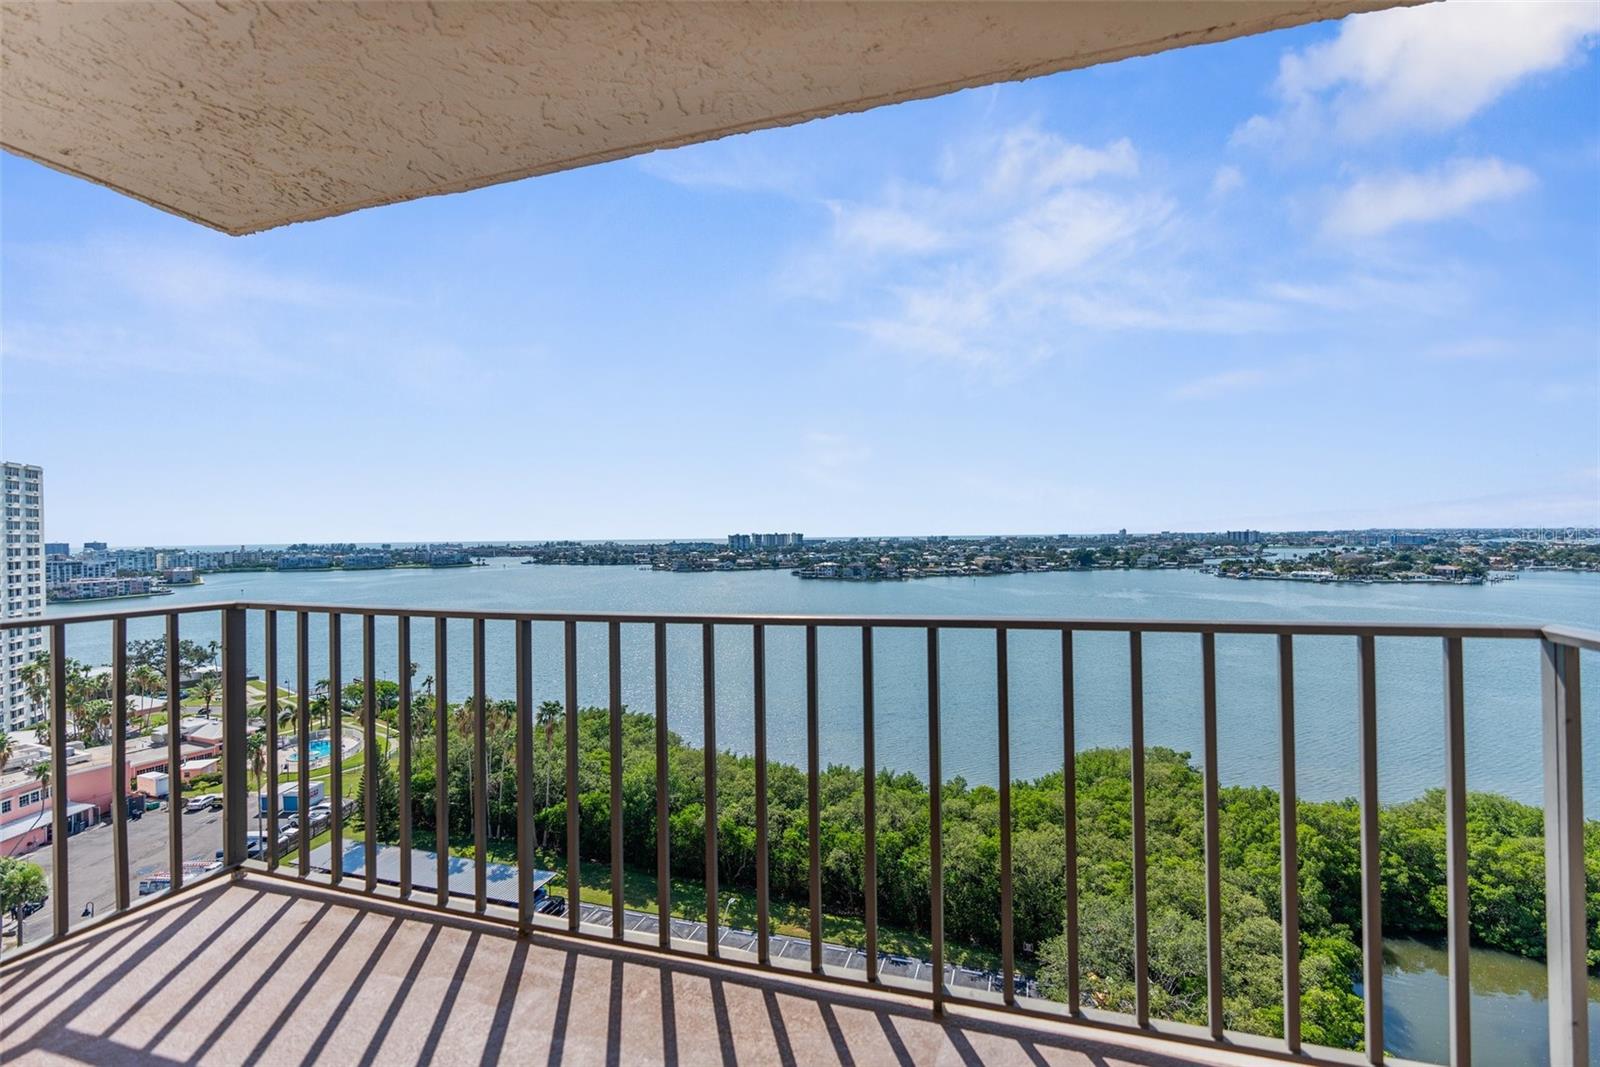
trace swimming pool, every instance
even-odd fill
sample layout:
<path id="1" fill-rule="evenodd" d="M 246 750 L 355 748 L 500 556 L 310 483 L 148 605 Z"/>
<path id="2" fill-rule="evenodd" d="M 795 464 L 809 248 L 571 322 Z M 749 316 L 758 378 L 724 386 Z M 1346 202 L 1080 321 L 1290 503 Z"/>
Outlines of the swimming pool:
<path id="1" fill-rule="evenodd" d="M 328 760 L 331 750 L 331 743 L 329 739 L 323 738 L 310 741 L 308 747 L 310 761 L 314 763 Z M 288 757 L 288 762 L 298 762 L 298 748 L 291 748 Z"/>

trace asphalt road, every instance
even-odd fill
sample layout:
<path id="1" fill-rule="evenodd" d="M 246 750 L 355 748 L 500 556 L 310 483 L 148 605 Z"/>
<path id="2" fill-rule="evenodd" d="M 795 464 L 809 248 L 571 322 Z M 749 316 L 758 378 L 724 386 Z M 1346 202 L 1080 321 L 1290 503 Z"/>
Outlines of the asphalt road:
<path id="1" fill-rule="evenodd" d="M 115 909 L 111 824 L 108 820 L 69 838 L 69 911 L 72 927 L 91 921 L 81 915 L 92 902 L 95 916 L 108 917 Z M 168 868 L 168 813 L 165 808 L 128 822 L 130 900 L 137 900 L 140 873 Z M 209 861 L 222 846 L 222 813 L 209 811 L 182 815 L 184 855 L 187 860 Z M 52 931 L 52 903 L 48 900 L 43 907 L 22 921 L 23 945 L 46 939 Z M 22 857 L 41 866 L 53 891 L 53 848 L 46 846 Z"/>
<path id="2" fill-rule="evenodd" d="M 999 973 L 945 964 L 946 985 L 998 993 L 1004 988 L 1003 976 Z M 915 958 L 879 953 L 880 973 L 931 983 L 933 969 L 929 962 Z M 810 943 L 807 939 L 772 933 L 769 952 L 773 957 L 796 961 L 810 961 Z M 866 957 L 862 950 L 824 942 L 823 961 L 827 965 L 865 971 Z M 718 944 L 753 952 L 759 939 L 754 931 L 725 928 L 719 931 Z M 586 903 L 580 905 L 582 924 L 611 930 L 611 912 L 609 907 Z M 630 910 L 623 912 L 626 929 L 654 934 L 658 929 L 658 915 Z M 704 942 L 706 937 L 705 923 L 673 918 L 672 931 L 675 938 Z M 1019 997 L 1041 997 L 1035 980 L 1019 974 L 1015 978 L 1015 990 Z"/>

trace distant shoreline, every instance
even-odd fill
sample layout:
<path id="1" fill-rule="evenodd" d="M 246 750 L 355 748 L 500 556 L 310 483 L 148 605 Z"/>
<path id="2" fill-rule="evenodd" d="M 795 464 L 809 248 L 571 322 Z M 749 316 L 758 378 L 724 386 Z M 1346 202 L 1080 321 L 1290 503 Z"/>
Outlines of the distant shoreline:
<path id="1" fill-rule="evenodd" d="M 171 587 L 165 587 L 147 592 L 97 596 L 70 597 L 66 598 L 52 597 L 48 599 L 48 603 L 55 604 L 68 604 L 128 599 L 138 599 L 158 596 L 173 595 L 178 591 Z M 198 585 L 203 583 L 196 581 L 188 584 Z"/>

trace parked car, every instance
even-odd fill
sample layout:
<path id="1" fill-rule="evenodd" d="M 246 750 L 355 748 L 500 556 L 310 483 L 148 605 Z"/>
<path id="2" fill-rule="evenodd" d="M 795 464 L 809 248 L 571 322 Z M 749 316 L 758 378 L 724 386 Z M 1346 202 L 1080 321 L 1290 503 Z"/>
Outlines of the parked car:
<path id="1" fill-rule="evenodd" d="M 190 796 L 184 803 L 184 813 L 194 813 L 208 810 L 213 811 L 221 811 L 223 807 L 222 796 L 215 794 Z"/>

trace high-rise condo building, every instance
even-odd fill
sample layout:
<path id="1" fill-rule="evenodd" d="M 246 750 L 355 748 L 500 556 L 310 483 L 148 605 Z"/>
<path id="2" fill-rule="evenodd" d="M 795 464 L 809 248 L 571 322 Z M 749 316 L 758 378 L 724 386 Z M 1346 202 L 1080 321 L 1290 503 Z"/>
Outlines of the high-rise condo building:
<path id="1" fill-rule="evenodd" d="M 37 466 L 0 461 L 0 474 L 3 478 L 5 533 L 5 568 L 0 588 L 0 619 L 42 615 L 45 603 L 42 469 Z M 39 722 L 46 712 L 43 703 L 30 700 L 21 682 L 23 666 L 44 651 L 44 632 L 42 626 L 0 631 L 0 730 L 19 730 Z"/>

